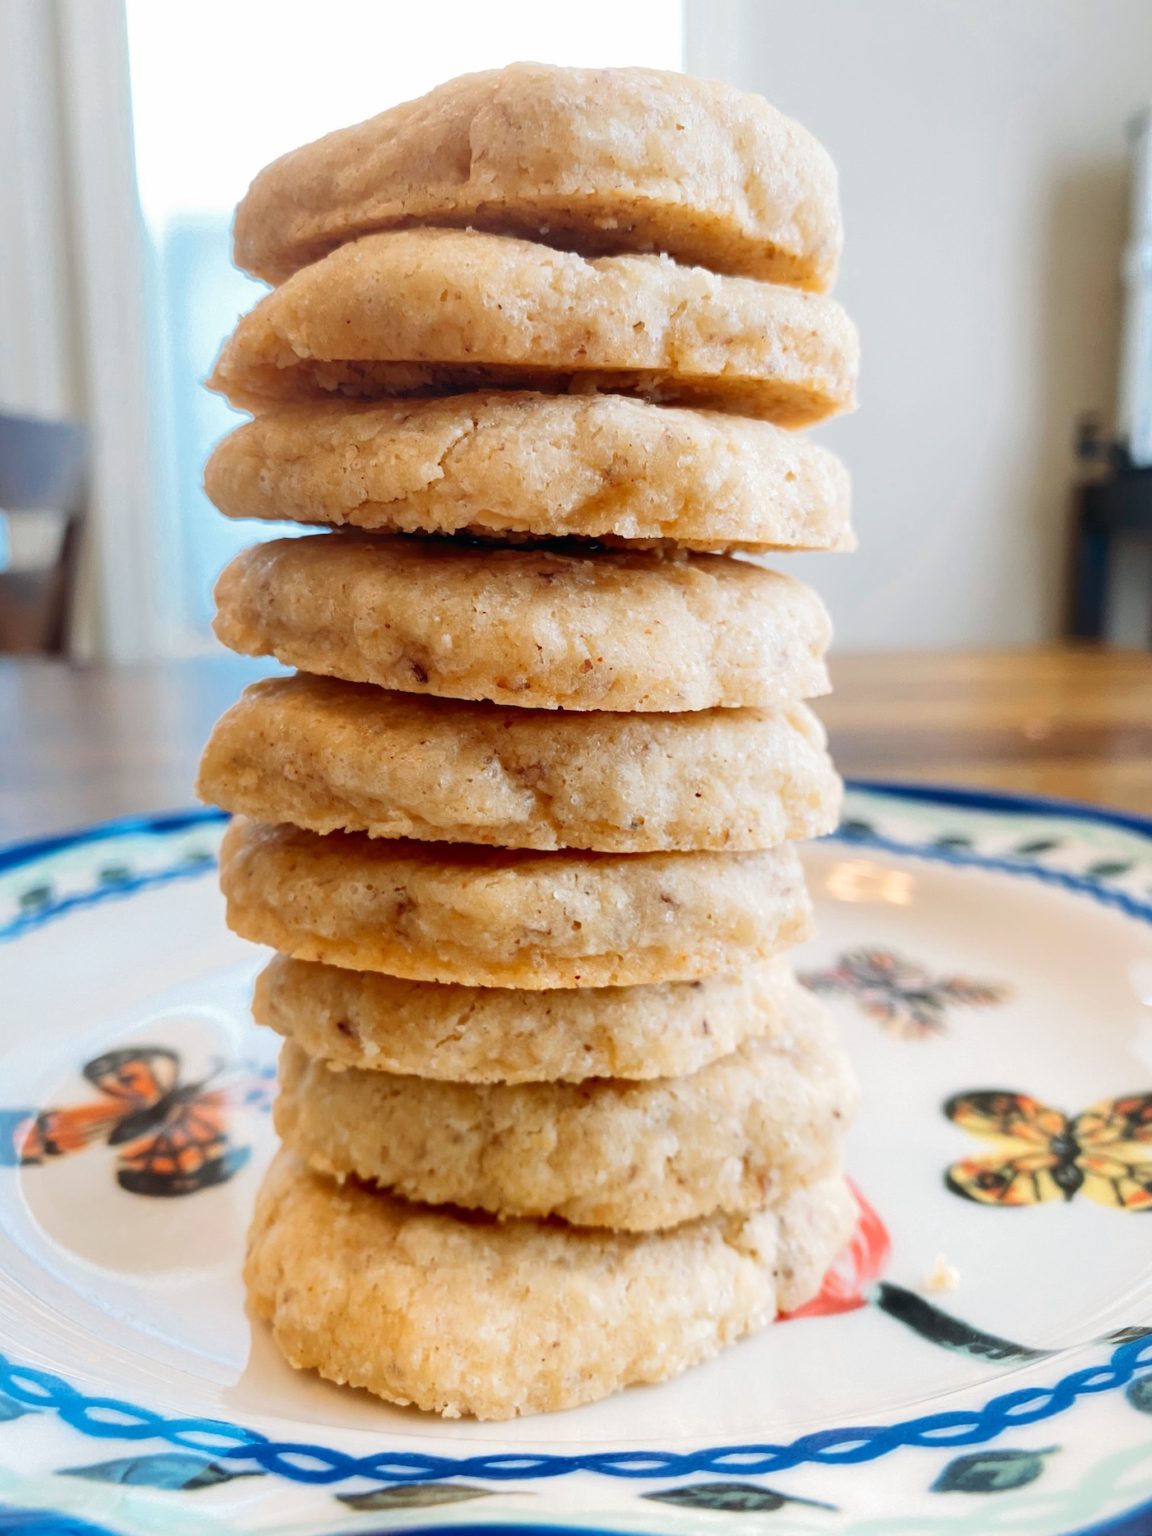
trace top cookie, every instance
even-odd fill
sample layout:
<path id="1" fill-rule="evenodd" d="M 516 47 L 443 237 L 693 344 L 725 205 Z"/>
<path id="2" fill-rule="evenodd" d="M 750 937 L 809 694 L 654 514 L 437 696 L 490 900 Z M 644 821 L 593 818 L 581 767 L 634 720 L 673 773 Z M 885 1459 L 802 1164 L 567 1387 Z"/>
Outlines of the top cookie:
<path id="1" fill-rule="evenodd" d="M 825 151 L 805 130 L 757 96 L 724 84 L 646 69 L 575 69 L 518 62 L 506 68 L 452 79 L 425 95 L 288 153 L 262 171 L 237 209 L 233 244 L 236 264 L 274 285 L 342 243 L 366 233 L 421 223 L 460 225 L 532 238 L 588 253 L 664 251 L 687 263 L 825 291 L 833 282 L 842 239 L 835 166 Z"/>
<path id="2" fill-rule="evenodd" d="M 678 265 L 666 256 L 583 257 L 525 241 L 467 230 L 413 229 L 364 236 L 297 273 L 243 317 L 221 353 L 208 384 L 238 406 L 258 412 L 289 403 L 342 396 L 439 395 L 487 388 L 622 394 L 729 411 L 799 427 L 853 406 L 859 347 L 854 326 L 834 299 L 741 277 L 719 277 L 701 268 Z"/>

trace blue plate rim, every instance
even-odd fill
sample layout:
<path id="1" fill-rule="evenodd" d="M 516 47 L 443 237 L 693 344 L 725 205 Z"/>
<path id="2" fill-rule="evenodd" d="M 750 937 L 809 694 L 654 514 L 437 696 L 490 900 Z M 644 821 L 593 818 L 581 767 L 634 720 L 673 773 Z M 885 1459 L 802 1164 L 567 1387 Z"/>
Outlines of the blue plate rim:
<path id="1" fill-rule="evenodd" d="M 1046 816 L 1107 826 L 1152 838 L 1152 818 L 1056 797 L 974 789 L 948 784 L 922 784 L 871 778 L 849 778 L 847 788 L 899 801 L 991 813 Z M 227 814 L 213 807 L 196 807 L 180 810 L 119 817 L 46 836 L 17 840 L 0 845 L 0 874 L 7 873 L 68 850 L 136 834 L 175 835 L 228 820 Z M 592 1536 L 588 1526 L 550 1522 L 510 1524 L 498 1521 L 411 1527 L 412 1536 L 444 1536 L 487 1536 L 491 1533 L 530 1532 L 540 1536 Z M 1152 1531 L 1152 1500 L 1070 1532 L 1066 1536 L 1136 1536 L 1145 1529 Z M 108 1436 L 111 1426 L 73 1424 L 85 1433 Z M 56 1379 L 78 1409 L 84 1398 L 62 1380 Z M 674 1478 L 701 1468 L 668 1469 L 661 1475 Z M 153 1431 L 159 1427 L 158 1417 L 145 1411 Z M 623 1536 L 599 1527 L 594 1536 Z M 217 1421 L 211 1426 L 218 1431 L 234 1428 Z M 11 1363 L 0 1358 L 0 1365 L 12 1369 Z M 110 1405 L 109 1399 L 102 1399 L 101 1407 Z M 192 1427 L 186 1419 L 181 1428 Z M 943 862 L 957 862 L 948 856 Z M 1135 1368 L 1142 1371 L 1143 1360 Z M 844 1460 L 858 1459 L 850 1454 Z"/>
<path id="2" fill-rule="evenodd" d="M 1110 826 L 1152 838 L 1152 817 L 1069 799 L 1006 791 L 969 788 L 961 785 L 913 782 L 852 776 L 844 781 L 847 789 L 910 802 L 995 813 L 1047 815 Z M 173 834 L 230 820 L 228 813 L 212 806 L 198 806 L 146 814 L 133 814 L 81 825 L 58 833 L 0 843 L 0 875 L 73 848 L 135 834 Z"/>

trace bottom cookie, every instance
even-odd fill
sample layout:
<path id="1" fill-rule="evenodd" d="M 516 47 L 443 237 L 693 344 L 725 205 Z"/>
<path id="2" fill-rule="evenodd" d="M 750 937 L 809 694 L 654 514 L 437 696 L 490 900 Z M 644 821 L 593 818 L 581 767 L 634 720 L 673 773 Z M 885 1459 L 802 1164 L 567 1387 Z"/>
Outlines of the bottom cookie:
<path id="1" fill-rule="evenodd" d="M 270 1323 L 276 1343 L 290 1364 L 398 1403 L 457 1417 L 499 1419 L 576 1407 L 627 1386 L 667 1380 L 809 1299 L 852 1229 L 855 1206 L 842 1177 L 824 1180 L 797 1193 L 780 1207 L 744 1218 L 706 1218 L 655 1236 L 573 1229 L 557 1222 L 508 1221 L 410 1204 L 351 1183 L 340 1186 L 310 1172 L 290 1152 L 280 1151 L 264 1179 L 251 1228 L 245 1278 L 255 1312 Z"/>

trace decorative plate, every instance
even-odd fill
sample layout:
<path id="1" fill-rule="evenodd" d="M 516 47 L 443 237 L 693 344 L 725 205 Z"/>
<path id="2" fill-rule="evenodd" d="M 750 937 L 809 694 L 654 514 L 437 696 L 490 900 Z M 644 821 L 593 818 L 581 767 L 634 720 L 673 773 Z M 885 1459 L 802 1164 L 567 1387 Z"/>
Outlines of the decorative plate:
<path id="1" fill-rule="evenodd" d="M 863 1083 L 863 1107 L 847 1155 L 861 1210 L 858 1229 L 814 1303 L 682 1379 L 577 1411 L 504 1425 L 440 1422 L 292 1372 L 246 1316 L 239 1274 L 246 1217 L 269 1148 L 273 1045 L 246 1020 L 246 992 L 259 957 L 226 933 L 212 869 L 222 821 L 209 811 L 117 824 L 0 851 L 0 1533 L 161 1536 L 211 1532 L 295 1536 L 413 1530 L 531 1530 L 932 1536 L 1152 1532 L 1152 823 L 1060 804 L 877 785 L 852 790 L 841 832 L 805 853 L 821 924 L 799 967 L 837 1015 Z"/>

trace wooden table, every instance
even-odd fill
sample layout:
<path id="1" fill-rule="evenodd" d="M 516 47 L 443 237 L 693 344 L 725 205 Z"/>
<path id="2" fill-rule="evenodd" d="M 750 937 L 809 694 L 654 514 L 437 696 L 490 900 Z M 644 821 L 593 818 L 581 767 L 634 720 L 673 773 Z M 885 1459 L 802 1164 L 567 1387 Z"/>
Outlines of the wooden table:
<path id="1" fill-rule="evenodd" d="M 833 662 L 834 695 L 818 706 L 829 728 L 838 765 L 847 776 L 913 780 L 990 788 L 1079 800 L 1152 816 L 1152 653 L 1086 648 L 1055 647 L 1041 650 L 838 657 Z"/>
<path id="2" fill-rule="evenodd" d="M 965 784 L 1068 797 L 1152 815 L 1152 654 L 1047 648 L 1039 651 L 934 654 L 848 655 L 834 659 L 835 696 L 820 703 L 839 766 L 846 775 Z M 196 757 L 214 719 L 237 696 L 246 681 L 272 668 L 224 656 L 208 660 L 126 668 L 81 668 L 48 661 L 0 660 L 0 841 L 36 836 L 111 817 L 185 807 L 194 802 L 192 787 Z"/>

